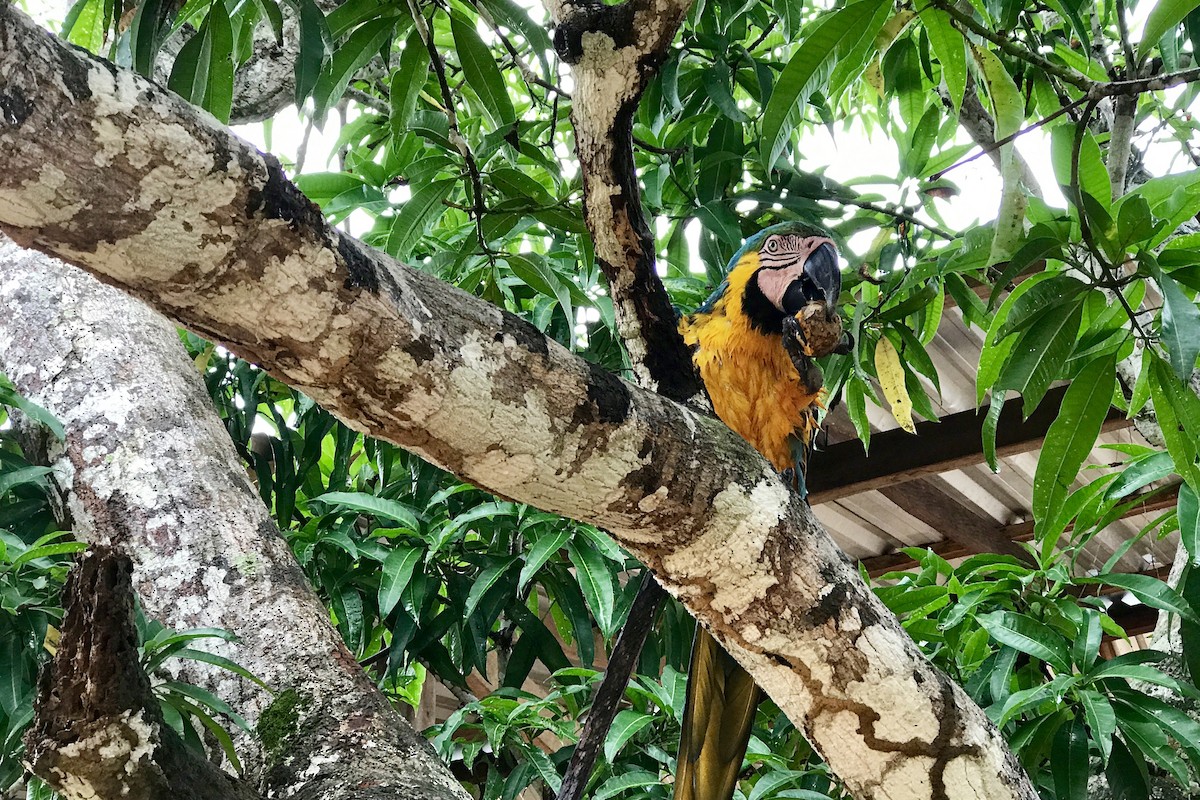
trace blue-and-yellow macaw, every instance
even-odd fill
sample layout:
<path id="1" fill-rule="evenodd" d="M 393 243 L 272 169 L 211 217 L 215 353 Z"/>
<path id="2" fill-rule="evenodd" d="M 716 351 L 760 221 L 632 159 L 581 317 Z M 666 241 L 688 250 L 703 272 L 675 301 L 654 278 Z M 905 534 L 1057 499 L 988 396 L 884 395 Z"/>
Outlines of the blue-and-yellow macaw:
<path id="1" fill-rule="evenodd" d="M 804 223 L 790 222 L 769 227 L 750 238 L 731 260 L 725 281 L 695 313 L 680 320 L 680 333 L 693 349 L 693 359 L 718 417 L 761 452 L 780 472 L 790 475 L 801 492 L 807 452 L 818 426 L 817 414 L 823 389 L 821 371 L 812 359 L 834 352 L 848 352 L 850 344 L 835 310 L 842 286 L 836 247 L 826 231 Z M 674 800 L 730 800 L 740 771 L 761 692 L 751 678 L 703 628 L 698 628 L 693 649 L 674 788 Z"/>

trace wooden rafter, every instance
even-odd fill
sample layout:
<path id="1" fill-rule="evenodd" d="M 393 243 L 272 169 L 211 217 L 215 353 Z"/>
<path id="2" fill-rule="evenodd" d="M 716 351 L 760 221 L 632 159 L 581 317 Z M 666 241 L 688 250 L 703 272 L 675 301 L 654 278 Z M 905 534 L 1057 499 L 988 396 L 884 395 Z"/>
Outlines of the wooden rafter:
<path id="1" fill-rule="evenodd" d="M 984 407 L 978 411 L 965 411 L 947 416 L 937 423 L 923 422 L 918 424 L 916 437 L 898 429 L 873 435 L 869 459 L 858 440 L 841 442 L 813 453 L 806 476 L 810 502 L 815 505 L 984 462 L 982 432 L 986 411 Z M 1040 448 L 1051 423 L 1058 415 L 1065 390 L 1064 386 L 1051 389 L 1033 414 L 1023 421 L 1020 402 L 1014 399 L 1005 405 L 997 425 L 996 452 L 1000 458 Z M 1113 408 L 1101 429 L 1106 432 L 1125 428 L 1131 423 L 1119 412 Z"/>

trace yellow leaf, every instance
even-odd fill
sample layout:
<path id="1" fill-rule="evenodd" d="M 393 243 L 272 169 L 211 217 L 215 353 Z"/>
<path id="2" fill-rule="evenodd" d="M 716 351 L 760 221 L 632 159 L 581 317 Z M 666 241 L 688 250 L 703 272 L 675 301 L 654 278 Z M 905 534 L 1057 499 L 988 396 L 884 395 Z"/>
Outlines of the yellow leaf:
<path id="1" fill-rule="evenodd" d="M 894 417 L 901 427 L 910 433 L 916 433 L 912 415 L 912 403 L 905 385 L 905 376 L 899 355 L 891 341 L 886 336 L 880 338 L 875 350 L 875 365 L 880 384 Z"/>
<path id="2" fill-rule="evenodd" d="M 47 628 L 43 644 L 44 647 L 52 656 L 56 654 L 60 638 L 60 631 L 52 625 L 47 625 Z"/>

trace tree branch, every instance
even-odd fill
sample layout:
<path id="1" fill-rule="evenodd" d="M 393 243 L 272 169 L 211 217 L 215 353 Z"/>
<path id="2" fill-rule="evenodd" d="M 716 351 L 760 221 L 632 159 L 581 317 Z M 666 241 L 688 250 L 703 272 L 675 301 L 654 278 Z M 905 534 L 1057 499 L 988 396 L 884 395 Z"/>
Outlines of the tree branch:
<path id="1" fill-rule="evenodd" d="M 562 60 L 571 65 L 575 83 L 571 114 L 584 184 L 584 217 L 594 243 L 597 260 L 608 281 L 618 325 L 639 384 L 682 402 L 701 392 L 688 350 L 677 330 L 676 314 L 655 267 L 655 240 L 644 214 L 633 155 L 632 124 L 642 92 L 661 63 L 692 0 L 628 0 L 618 5 L 547 0 L 547 6 L 556 25 L 555 47 Z"/>
<path id="2" fill-rule="evenodd" d="M 0 72 L 8 78 L 0 97 L 0 225 L 22 242 L 64 256 L 295 385 L 357 429 L 392 441 L 495 493 L 605 527 L 681 599 L 792 719 L 857 797 L 941 798 L 951 781 L 995 798 L 1034 799 L 1036 793 L 991 722 L 961 689 L 922 659 L 918 649 L 770 465 L 724 425 L 622 381 L 571 354 L 516 317 L 343 236 L 283 176 L 280 166 L 159 87 L 70 48 L 8 6 L 0 7 Z"/>

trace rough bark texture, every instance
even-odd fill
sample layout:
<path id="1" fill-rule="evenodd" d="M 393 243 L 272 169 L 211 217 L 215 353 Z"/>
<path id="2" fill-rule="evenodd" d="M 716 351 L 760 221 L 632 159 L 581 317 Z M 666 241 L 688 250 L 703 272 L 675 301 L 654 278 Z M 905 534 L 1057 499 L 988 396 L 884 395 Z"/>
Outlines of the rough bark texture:
<path id="1" fill-rule="evenodd" d="M 0 132 L 0 226 L 21 242 L 77 263 L 295 385 L 359 430 L 394 442 L 498 494 L 605 527 L 659 576 L 804 731 L 854 793 L 863 798 L 1034 798 L 1034 790 L 986 717 L 957 686 L 930 666 L 797 497 L 760 456 L 719 422 L 626 383 L 579 359 L 513 316 L 343 237 L 283 177 L 276 164 L 150 83 L 65 47 L 10 8 L 0 11 Z"/>
<path id="2" fill-rule="evenodd" d="M 632 151 L 632 123 L 642 92 L 659 67 L 692 0 L 628 0 L 616 6 L 575 0 L 545 0 L 555 24 L 555 47 L 560 57 L 571 66 L 575 83 L 571 115 L 584 186 L 584 217 L 595 244 L 596 258 L 608 281 L 618 325 L 640 385 L 682 402 L 699 393 L 701 388 L 687 348 L 677 330 L 677 316 L 655 268 L 654 239 L 644 215 Z"/>
<path id="3" fill-rule="evenodd" d="M 168 796 L 182 800 L 249 800 L 260 796 L 188 748 L 163 719 L 149 679 L 139 664 L 130 559 L 102 546 L 84 556 L 69 575 L 64 591 L 65 613 L 58 650 L 49 668 L 42 672 L 33 722 L 26 734 L 26 757 L 34 772 L 68 800 L 157 800 Z"/>
<path id="4" fill-rule="evenodd" d="M 208 687 L 260 730 L 259 741 L 239 741 L 239 750 L 265 793 L 308 798 L 417 797 L 458 798 L 465 796 L 431 749 L 387 703 L 350 655 L 252 486 L 190 360 L 171 325 L 141 303 L 73 268 L 0 239 L 0 367 L 27 395 L 56 414 L 68 429 L 67 441 L 53 444 L 50 454 L 57 484 L 65 490 L 78 537 L 113 547 L 133 558 L 137 587 L 147 613 L 174 628 L 222 627 L 240 636 L 237 645 L 208 640 L 198 645 L 236 660 L 280 693 L 276 698 L 226 671 L 196 667 L 182 678 Z"/>

